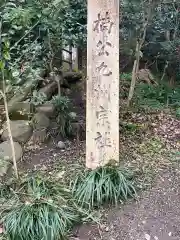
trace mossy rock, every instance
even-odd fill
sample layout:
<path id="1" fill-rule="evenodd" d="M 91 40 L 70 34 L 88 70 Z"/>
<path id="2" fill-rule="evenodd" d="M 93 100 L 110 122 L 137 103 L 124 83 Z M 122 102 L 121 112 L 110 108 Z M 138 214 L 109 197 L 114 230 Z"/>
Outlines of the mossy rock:
<path id="1" fill-rule="evenodd" d="M 31 126 L 30 126 L 28 121 L 22 120 L 18 120 L 16 121 L 10 121 L 11 131 L 12 136 L 14 141 L 16 141 L 20 143 L 26 143 L 28 141 L 32 134 L 32 130 Z M 3 126 L 2 140 L 5 141 L 9 139 L 9 134 L 7 126 L 7 124 L 6 122 Z"/>
<path id="2" fill-rule="evenodd" d="M 37 129 L 35 130 L 40 129 L 38 130 L 42 129 L 47 128 L 50 126 L 50 119 L 43 113 L 37 112 L 39 113 L 36 113 L 32 119 L 31 123 L 33 127 L 33 129 Z"/>

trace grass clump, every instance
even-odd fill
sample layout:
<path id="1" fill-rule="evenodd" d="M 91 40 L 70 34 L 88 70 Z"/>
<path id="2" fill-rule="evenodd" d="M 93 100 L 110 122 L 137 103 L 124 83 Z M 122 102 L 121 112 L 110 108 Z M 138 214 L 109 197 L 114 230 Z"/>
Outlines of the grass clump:
<path id="1" fill-rule="evenodd" d="M 72 189 L 73 194 L 78 203 L 82 206 L 93 208 L 91 207 L 98 207 L 105 203 L 117 204 L 119 201 L 123 201 L 128 199 L 128 197 L 136 197 L 136 191 L 132 181 L 132 175 L 124 171 L 118 167 L 109 164 L 91 171 L 86 171 L 82 174 L 78 176 L 73 184 Z"/>
<path id="2" fill-rule="evenodd" d="M 65 239 L 66 234 L 69 227 L 77 220 L 76 216 L 71 208 L 64 206 L 59 207 L 53 201 L 49 200 L 45 200 L 40 202 L 42 203 L 36 202 L 28 202 L 28 201 L 14 205 L 9 210 L 9 211 L 3 219 L 5 230 L 7 233 L 8 239 L 15 240 L 38 240 L 42 239 L 46 240 Z"/>
<path id="3" fill-rule="evenodd" d="M 66 239 L 67 234 L 69 230 L 75 223 L 79 222 L 80 218 L 80 214 L 78 213 L 77 209 L 73 203 L 69 190 L 48 180 L 33 177 L 31 178 L 12 189 L 13 194 L 12 195 L 8 202 L 6 200 L 1 206 L 1 215 L 0 215 L 7 238 L 11 240 L 57 240 Z"/>

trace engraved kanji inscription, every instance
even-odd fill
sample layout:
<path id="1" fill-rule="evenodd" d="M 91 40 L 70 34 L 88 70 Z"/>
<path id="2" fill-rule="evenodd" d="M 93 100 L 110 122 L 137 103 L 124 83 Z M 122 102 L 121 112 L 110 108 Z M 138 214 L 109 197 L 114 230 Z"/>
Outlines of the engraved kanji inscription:
<path id="1" fill-rule="evenodd" d="M 108 41 L 107 40 L 104 44 L 100 39 L 98 43 L 97 42 L 98 56 L 100 56 L 104 55 L 109 56 L 109 52 L 107 48 L 108 47 L 112 47 L 112 44 Z"/>
<path id="2" fill-rule="evenodd" d="M 101 105 L 99 111 L 96 111 L 97 122 L 97 126 L 105 126 L 105 124 L 110 131 L 110 122 L 108 120 L 108 111 L 102 106 Z"/>
<path id="3" fill-rule="evenodd" d="M 97 119 L 101 120 L 99 119 L 103 118 L 108 118 L 107 110 L 102 106 L 100 106 L 100 110 L 98 111 L 96 111 L 96 115 Z"/>
<path id="4" fill-rule="evenodd" d="M 111 99 L 111 95 L 108 89 L 104 87 L 99 90 L 98 88 L 96 88 L 94 89 L 94 93 L 93 94 L 95 99 L 98 100 L 99 98 L 103 98 L 108 100 L 109 102 Z"/>
<path id="5" fill-rule="evenodd" d="M 107 64 L 104 63 L 106 62 L 102 62 L 101 64 L 100 62 L 100 65 L 96 67 L 96 70 L 101 74 L 104 76 L 111 76 L 112 75 L 112 71 L 109 69 Z"/>
<path id="6" fill-rule="evenodd" d="M 97 138 L 96 136 L 95 141 L 97 145 L 97 146 L 99 149 L 105 147 L 112 147 L 111 139 L 110 136 L 110 132 L 105 132 L 103 135 L 101 132 L 97 132 Z"/>
<path id="7" fill-rule="evenodd" d="M 113 24 L 114 24 L 111 20 L 109 12 L 107 12 L 106 11 L 105 16 L 101 16 L 101 13 L 98 13 L 98 18 L 95 22 L 94 20 L 94 26 L 93 31 L 96 31 L 97 33 L 107 31 L 108 34 L 110 34 L 112 29 Z"/>

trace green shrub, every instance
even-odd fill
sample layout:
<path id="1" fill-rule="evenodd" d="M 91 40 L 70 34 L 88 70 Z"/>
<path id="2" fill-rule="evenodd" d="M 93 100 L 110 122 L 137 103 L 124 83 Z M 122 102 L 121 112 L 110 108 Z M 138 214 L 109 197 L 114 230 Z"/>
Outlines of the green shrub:
<path id="1" fill-rule="evenodd" d="M 129 90 L 132 77 L 132 74 L 130 73 L 123 73 L 122 75 L 121 73 L 120 80 L 120 98 L 126 99 L 128 96 L 128 94 Z"/>
<path id="2" fill-rule="evenodd" d="M 141 108 L 145 108 L 156 109 L 158 110 L 168 106 L 169 107 L 179 107 L 180 105 L 180 87 L 176 86 L 177 87 L 170 87 L 167 82 L 163 81 L 163 82 L 158 83 L 158 85 L 149 84 L 140 82 L 140 84 L 137 80 L 134 95 L 134 101 L 137 106 Z M 127 99 L 129 91 L 132 75 L 131 73 L 123 73 L 120 77 L 120 81 L 121 85 L 120 90 L 120 98 L 125 98 Z"/>
<path id="3" fill-rule="evenodd" d="M 71 135 L 72 131 L 72 126 L 73 116 L 71 116 L 71 111 L 72 107 L 71 104 L 70 99 L 64 96 L 55 96 L 54 98 L 53 96 L 52 102 L 55 107 L 57 114 L 57 121 L 59 125 L 59 129 L 63 137 Z"/>
<path id="4" fill-rule="evenodd" d="M 64 205 L 60 207 L 56 205 L 53 201 L 49 200 L 45 200 L 40 202 L 31 202 L 19 203 L 12 207 L 3 219 L 5 230 L 9 239 L 14 240 L 38 240 L 42 239 L 46 240 L 65 239 L 69 227 L 72 227 L 73 223 L 78 220 L 78 216 L 75 215 L 73 209 Z"/>
<path id="5" fill-rule="evenodd" d="M 72 198 L 69 191 L 63 187 L 48 180 L 43 179 L 39 178 L 31 178 L 28 180 L 21 184 L 13 190 L 13 196 L 8 202 L 4 202 L 1 206 L 1 220 L 3 224 L 8 239 L 13 240 L 56 240 L 65 239 L 69 230 L 73 225 L 74 223 L 79 222 L 80 216 L 72 201 Z"/>
<path id="6" fill-rule="evenodd" d="M 31 103 L 36 106 L 41 105 L 47 101 L 47 97 L 46 94 L 42 93 L 43 92 L 39 92 L 36 90 L 32 92 L 34 93 L 33 94 L 31 99 Z"/>
<path id="7" fill-rule="evenodd" d="M 116 204 L 120 201 L 127 200 L 128 197 L 133 197 L 136 195 L 136 191 L 131 180 L 132 180 L 132 176 L 118 167 L 117 166 L 105 165 L 107 166 L 97 168 L 97 169 L 90 171 L 86 171 L 85 173 L 78 176 L 75 181 L 72 185 L 72 191 L 74 196 L 77 201 L 81 206 L 92 207 L 98 207 L 105 203 L 109 203 Z"/>
<path id="8" fill-rule="evenodd" d="M 136 86 L 134 98 L 136 103 L 140 106 L 146 108 L 148 107 L 154 109 L 160 109 L 166 106 L 170 107 L 174 107 L 178 105 L 180 105 L 180 89 L 176 88 L 172 88 L 170 87 L 165 83 L 161 83 L 157 86 L 158 85 L 150 85 L 145 83 L 141 83 Z"/>
<path id="9" fill-rule="evenodd" d="M 120 78 L 122 81 L 126 81 L 130 83 L 132 78 L 132 73 L 122 73 L 120 77 Z"/>
<path id="10" fill-rule="evenodd" d="M 63 114 L 61 113 L 67 114 L 67 112 L 69 112 L 71 107 L 71 103 L 69 98 L 65 96 L 61 96 L 57 95 L 56 97 L 55 95 L 52 99 L 52 103 L 53 103 L 55 107 L 57 112 Z"/>

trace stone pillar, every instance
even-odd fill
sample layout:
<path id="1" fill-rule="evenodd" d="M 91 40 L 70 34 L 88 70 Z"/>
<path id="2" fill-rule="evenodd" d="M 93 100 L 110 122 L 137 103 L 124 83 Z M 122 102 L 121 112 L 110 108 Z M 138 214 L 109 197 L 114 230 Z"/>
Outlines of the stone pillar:
<path id="1" fill-rule="evenodd" d="M 93 169 L 106 164 L 111 160 L 119 161 L 119 0 L 88 0 L 88 28 L 87 51 L 87 102 L 86 125 L 86 167 Z"/>

